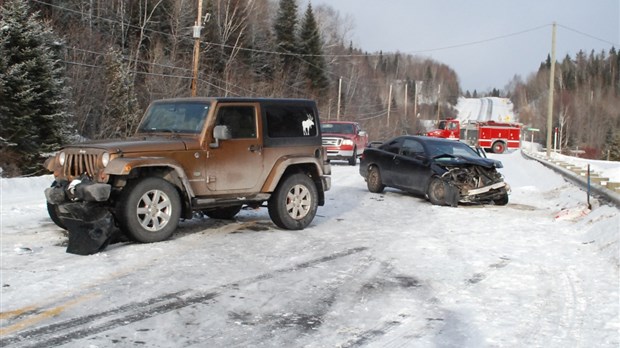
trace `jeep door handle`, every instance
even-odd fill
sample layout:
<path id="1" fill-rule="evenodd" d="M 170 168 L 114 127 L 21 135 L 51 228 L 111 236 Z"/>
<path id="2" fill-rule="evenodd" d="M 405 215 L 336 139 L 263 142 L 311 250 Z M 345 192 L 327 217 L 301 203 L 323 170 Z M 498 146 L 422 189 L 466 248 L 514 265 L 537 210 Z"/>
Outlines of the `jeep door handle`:
<path id="1" fill-rule="evenodd" d="M 263 146 L 253 144 L 251 145 L 250 145 L 248 149 L 250 152 L 254 152 L 261 151 L 262 147 Z"/>

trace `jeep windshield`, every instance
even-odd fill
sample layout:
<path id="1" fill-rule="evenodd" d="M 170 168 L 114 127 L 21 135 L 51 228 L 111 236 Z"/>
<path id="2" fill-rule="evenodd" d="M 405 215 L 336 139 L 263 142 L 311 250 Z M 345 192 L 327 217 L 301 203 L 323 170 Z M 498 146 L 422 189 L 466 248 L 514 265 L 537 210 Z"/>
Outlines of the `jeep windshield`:
<path id="1" fill-rule="evenodd" d="M 159 132 L 196 134 L 201 132 L 211 103 L 205 102 L 184 102 L 166 102 L 154 103 L 147 111 L 147 113 L 138 129 L 138 133 L 154 133 Z"/>

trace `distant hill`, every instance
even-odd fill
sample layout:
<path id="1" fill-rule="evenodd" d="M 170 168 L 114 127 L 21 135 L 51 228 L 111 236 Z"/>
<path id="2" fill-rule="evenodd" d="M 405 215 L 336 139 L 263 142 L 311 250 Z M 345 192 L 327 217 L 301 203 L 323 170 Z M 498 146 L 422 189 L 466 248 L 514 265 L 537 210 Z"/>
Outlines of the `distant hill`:
<path id="1" fill-rule="evenodd" d="M 520 122 L 514 112 L 513 105 L 510 99 L 506 98 L 493 97 L 477 98 L 466 98 L 462 97 L 458 99 L 456 107 L 457 111 L 457 119 L 464 123 L 471 121 L 490 121 L 490 120 L 498 122 Z"/>

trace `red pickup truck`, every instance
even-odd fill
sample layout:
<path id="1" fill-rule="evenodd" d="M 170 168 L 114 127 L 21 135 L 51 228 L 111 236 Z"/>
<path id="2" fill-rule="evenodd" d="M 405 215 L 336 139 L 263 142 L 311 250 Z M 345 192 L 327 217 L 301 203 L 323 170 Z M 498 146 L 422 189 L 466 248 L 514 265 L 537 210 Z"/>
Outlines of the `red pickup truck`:
<path id="1" fill-rule="evenodd" d="M 326 150 L 328 160 L 334 159 L 339 160 L 347 160 L 350 165 L 356 165 L 357 159 L 363 152 L 368 143 L 368 133 L 362 129 L 359 123 L 347 121 L 327 121 L 321 123 L 322 143 Z"/>

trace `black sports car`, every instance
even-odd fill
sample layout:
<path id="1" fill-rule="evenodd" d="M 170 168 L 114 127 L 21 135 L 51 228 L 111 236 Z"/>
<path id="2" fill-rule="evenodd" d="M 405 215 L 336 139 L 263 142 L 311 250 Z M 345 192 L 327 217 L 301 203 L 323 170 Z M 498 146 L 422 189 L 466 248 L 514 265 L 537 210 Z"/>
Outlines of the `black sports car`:
<path id="1" fill-rule="evenodd" d="M 380 193 L 388 186 L 417 194 L 426 195 L 432 204 L 456 206 L 460 203 L 487 203 L 492 202 L 497 205 L 507 205 L 509 186 L 496 168 L 502 168 L 502 162 L 481 156 L 481 154 L 464 143 L 453 140 L 420 136 L 400 136 L 379 145 L 373 144 L 364 150 L 360 163 L 359 172 L 366 181 L 369 192 Z"/>

